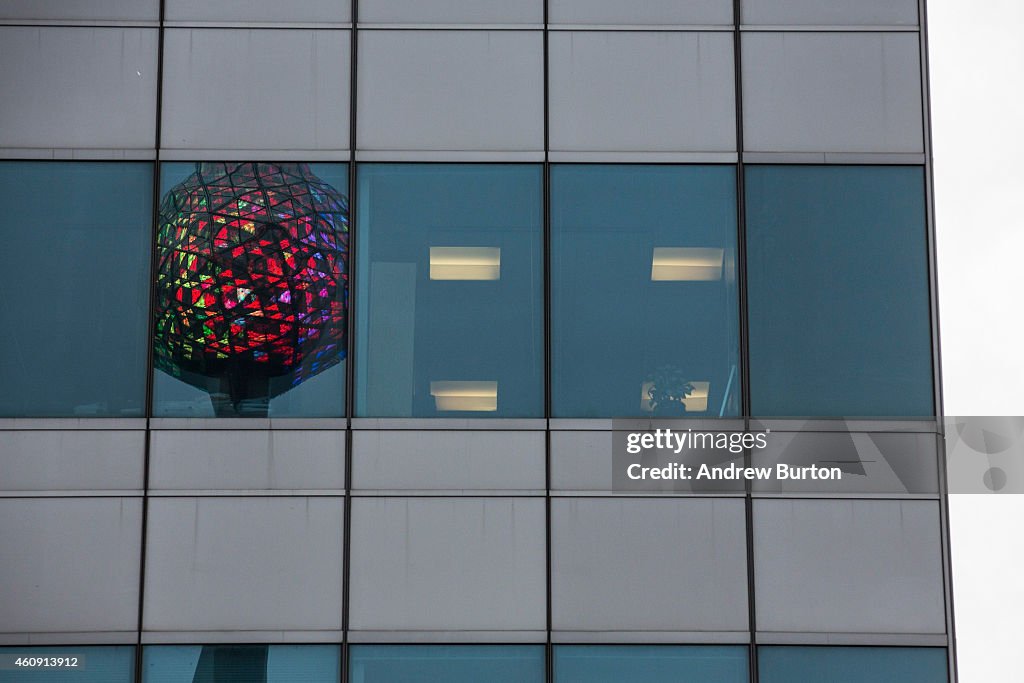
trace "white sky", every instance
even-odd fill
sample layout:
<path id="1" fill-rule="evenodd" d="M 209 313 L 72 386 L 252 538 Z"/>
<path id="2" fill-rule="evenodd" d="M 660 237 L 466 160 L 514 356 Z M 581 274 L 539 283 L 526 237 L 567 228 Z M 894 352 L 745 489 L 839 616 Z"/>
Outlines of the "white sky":
<path id="1" fill-rule="evenodd" d="M 1024 326 L 1020 304 L 1024 288 L 1024 156 L 1024 0 L 929 0 L 929 19 L 939 287 L 945 406 L 946 415 L 1024 415 Z M 1024 495 L 952 495 L 950 503 L 956 620 L 961 683 L 1019 683 L 1024 680 Z"/>

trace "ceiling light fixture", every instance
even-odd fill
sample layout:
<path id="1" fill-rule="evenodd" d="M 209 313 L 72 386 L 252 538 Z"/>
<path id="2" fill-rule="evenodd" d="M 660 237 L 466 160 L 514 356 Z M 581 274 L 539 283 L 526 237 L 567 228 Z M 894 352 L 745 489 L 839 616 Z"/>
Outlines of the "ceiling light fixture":
<path id="1" fill-rule="evenodd" d="M 500 248 L 494 247 L 429 247 L 430 280 L 450 280 L 473 281 L 500 280 Z"/>
<path id="2" fill-rule="evenodd" d="M 651 273 L 651 281 L 716 281 L 722 279 L 724 249 L 718 248 L 686 247 L 656 247 L 653 251 Z"/>
<path id="3" fill-rule="evenodd" d="M 439 411 L 469 411 L 492 412 L 497 410 L 498 383 L 494 381 L 431 381 L 430 386 L 430 393 L 435 399 L 435 408 Z"/>

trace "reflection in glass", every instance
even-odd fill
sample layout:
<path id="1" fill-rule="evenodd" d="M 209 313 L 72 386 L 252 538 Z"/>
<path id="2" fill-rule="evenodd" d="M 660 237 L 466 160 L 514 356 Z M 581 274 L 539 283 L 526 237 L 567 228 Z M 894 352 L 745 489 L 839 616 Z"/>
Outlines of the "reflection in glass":
<path id="1" fill-rule="evenodd" d="M 905 647 L 760 647 L 758 651 L 760 682 L 765 683 L 854 683 L 947 683 L 947 655 L 945 649 L 930 647 L 915 648 Z"/>
<path id="2" fill-rule="evenodd" d="M 542 173 L 536 165 L 458 164 L 364 164 L 359 166 L 358 372 L 356 384 L 356 412 L 360 417 L 529 417 L 543 414 L 542 257 Z"/>
<path id="3" fill-rule="evenodd" d="M 542 683 L 545 679 L 545 646 L 523 645 L 353 645 L 350 649 L 350 683 L 434 683 L 441 681 L 448 683 Z"/>
<path id="4" fill-rule="evenodd" d="M 735 171 L 732 166 L 555 165 L 551 173 L 552 403 L 555 417 L 642 417 L 733 416 L 739 413 L 738 334 L 735 239 L 736 235 Z"/>
<path id="5" fill-rule="evenodd" d="M 319 382 L 317 394 L 337 393 L 320 405 L 273 401 L 343 362 L 346 352 L 346 322 L 348 267 L 348 202 L 337 187 L 347 187 L 344 167 L 327 168 L 327 180 L 318 176 L 310 165 L 299 163 L 201 163 L 183 175 L 182 164 L 164 165 L 164 180 L 182 178 L 164 193 L 160 209 L 157 255 L 154 361 L 158 373 L 156 409 L 157 415 L 204 415 L 211 409 L 216 416 L 339 415 L 343 381 Z M 182 382 L 208 396 L 209 409 L 202 398 L 176 399 Z"/>
<path id="6" fill-rule="evenodd" d="M 0 417 L 115 417 L 144 415 L 147 342 L 149 247 L 152 231 L 153 164 L 149 163 L 0 161 L 0 240 Z"/>
<path id="7" fill-rule="evenodd" d="M 646 683 L 746 683 L 748 679 L 748 651 L 746 647 L 720 646 L 631 645 L 627 646 L 583 645 L 565 645 L 554 648 L 554 678 L 556 683 L 618 683 L 622 681 L 642 681 Z"/>
<path id="8" fill-rule="evenodd" d="M 185 646 L 146 646 L 143 652 L 143 683 L 336 683 L 340 676 L 340 647 L 333 645 L 189 645 Z"/>
<path id="9" fill-rule="evenodd" d="M 746 218 L 752 414 L 767 417 L 922 417 L 933 415 L 929 290 L 923 168 L 893 166 L 792 166 L 746 166 Z"/>

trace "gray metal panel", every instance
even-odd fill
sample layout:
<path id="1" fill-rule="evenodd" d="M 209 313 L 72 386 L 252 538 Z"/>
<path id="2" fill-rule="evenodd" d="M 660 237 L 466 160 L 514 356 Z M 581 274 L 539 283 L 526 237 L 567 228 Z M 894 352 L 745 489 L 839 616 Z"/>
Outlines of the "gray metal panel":
<path id="1" fill-rule="evenodd" d="M 756 633 L 758 645 L 805 645 L 854 646 L 925 647 L 947 647 L 950 640 L 945 634 L 925 634 L 909 633 L 905 634 L 806 632 L 764 632 L 760 631 Z"/>
<path id="2" fill-rule="evenodd" d="M 174 149 L 162 148 L 160 155 L 162 161 L 250 161 L 254 160 L 267 161 L 293 161 L 296 157 L 296 151 L 286 149 L 260 149 L 250 148 L 240 149 L 218 148 L 204 148 Z M 301 153 L 303 162 L 347 162 L 350 157 L 348 149 L 325 149 L 321 150 L 303 149 Z"/>
<path id="3" fill-rule="evenodd" d="M 276 417 L 268 418 L 198 417 L 166 418 L 154 417 L 149 420 L 151 429 L 158 430 L 310 430 L 322 429 L 331 430 L 346 429 L 346 418 L 286 418 Z"/>
<path id="4" fill-rule="evenodd" d="M 146 630 L 165 631 L 246 630 L 336 630 L 341 628 L 342 596 L 343 498 L 151 498 L 148 516 L 144 623 Z"/>
<path id="5" fill-rule="evenodd" d="M 724 631 L 710 631 L 706 630 L 681 632 L 677 631 L 575 631 L 559 630 L 551 633 L 553 643 L 580 644 L 637 644 L 641 645 L 664 644 L 676 645 L 685 644 L 712 644 L 735 645 L 750 642 L 750 632 Z"/>
<path id="6" fill-rule="evenodd" d="M 469 431 L 484 430 L 511 431 L 527 430 L 541 431 L 546 428 L 546 420 L 534 418 L 367 418 L 353 417 L 351 427 L 355 430 L 437 430 Z"/>
<path id="7" fill-rule="evenodd" d="M 147 418 L 112 418 L 90 417 L 40 418 L 9 418 L 0 418 L 0 430 L 39 430 L 43 431 L 58 430 L 88 431 L 93 430 L 145 430 L 147 426 Z"/>
<path id="8" fill-rule="evenodd" d="M 545 490 L 545 436 L 543 432 L 483 431 L 403 431 L 355 431 L 353 437 L 353 488 L 360 490 Z"/>
<path id="9" fill-rule="evenodd" d="M 315 430 L 311 431 L 289 430 L 182 430 L 151 432 L 150 491 L 200 490 L 344 490 L 345 431 Z"/>
<path id="10" fill-rule="evenodd" d="M 29 160 L 56 160 L 83 161 L 106 160 L 141 161 L 156 159 L 156 151 L 155 147 L 145 149 L 103 148 L 61 148 L 0 147 L 0 158 L 6 159 Z"/>
<path id="11" fill-rule="evenodd" d="M 139 558 L 141 539 L 141 500 L 137 498 L 63 498 L 29 499 L 0 499 L 0 536 L 5 548 L 0 554 L 0 598 L 1 631 L 9 633 L 54 632 L 98 632 L 135 631 L 138 617 Z"/>
<path id="12" fill-rule="evenodd" d="M 613 431 L 553 431 L 550 436 L 551 462 L 551 490 L 556 491 L 611 491 L 613 483 Z"/>
<path id="13" fill-rule="evenodd" d="M 465 631 L 442 631 L 438 630 L 420 631 L 386 630 L 388 631 L 349 631 L 348 638 L 350 643 L 360 643 L 379 644 L 386 643 L 409 644 L 480 644 L 491 643 L 502 644 L 525 643 L 546 643 L 547 634 L 546 630 L 520 631 L 483 631 L 479 630 Z"/>
<path id="14" fill-rule="evenodd" d="M 745 421 L 739 418 L 620 418 L 613 419 L 599 418 L 553 418 L 548 420 L 551 431 L 610 431 L 617 430 L 640 431 L 653 431 L 659 428 L 670 428 L 677 431 L 684 431 L 690 429 L 697 431 L 744 431 Z"/>
<path id="15" fill-rule="evenodd" d="M 343 150 L 348 148 L 350 31 L 331 30 L 255 29 L 166 29 L 165 40 L 162 147 L 176 149 L 295 150 Z"/>
<path id="16" fill-rule="evenodd" d="M 914 33 L 810 33 L 756 33 L 743 34 L 744 137 L 746 150 L 757 152 L 884 152 L 923 153 L 922 100 L 918 36 Z"/>
<path id="17" fill-rule="evenodd" d="M 667 32 L 555 32 L 549 36 L 550 92 L 550 146 L 554 151 L 657 152 L 727 152 L 736 150 L 733 50 L 733 37 L 727 33 Z"/>
<path id="18" fill-rule="evenodd" d="M 352 630 L 431 630 L 532 631 L 545 629 L 545 502 L 541 498 L 356 498 L 352 504 L 350 601 Z"/>
<path id="19" fill-rule="evenodd" d="M 361 0 L 359 6 L 359 23 L 413 24 L 542 24 L 544 20 L 542 0 L 434 0 L 427 2 L 420 0 Z"/>
<path id="20" fill-rule="evenodd" d="M 157 30 L 141 28 L 39 27 L 10 27 L 0 27 L 0 90 L 4 95 L 4 106 L 0 108 L 0 147 L 39 148 L 138 148 L 154 146 L 157 49 Z"/>
<path id="21" fill-rule="evenodd" d="M 737 499 L 559 499 L 552 500 L 552 604 L 554 629 L 578 631 L 748 631 L 748 619 L 744 502 Z"/>
<path id="22" fill-rule="evenodd" d="M 944 633 L 945 625 L 939 507 L 936 501 L 840 500 L 755 500 L 754 505 L 754 540 L 758 630 L 789 632 L 906 633 Z"/>
<path id="23" fill-rule="evenodd" d="M 543 32 L 521 31 L 381 31 L 361 32 L 359 42 L 359 148 L 369 150 L 532 151 L 543 150 Z"/>
<path id="24" fill-rule="evenodd" d="M 730 152 L 686 152 L 682 151 L 668 152 L 634 151 L 611 152 L 579 151 L 555 151 L 549 153 L 548 160 L 553 163 L 572 162 L 585 163 L 592 162 L 630 164 L 736 164 L 738 160 L 738 153 L 734 151 Z"/>
<path id="25" fill-rule="evenodd" d="M 921 153 L 888 153 L 828 152 L 745 152 L 744 161 L 749 164 L 825 164 L 876 165 L 921 165 L 925 163 L 926 157 Z"/>
<path id="26" fill-rule="evenodd" d="M 0 432 L 0 491 L 89 491 L 141 490 L 143 486 L 145 431 L 115 431 L 23 430 Z"/>
<path id="27" fill-rule="evenodd" d="M 290 629 L 278 631 L 254 630 L 221 630 L 145 631 L 141 634 L 141 640 L 144 645 L 153 644 L 209 644 L 226 643 L 249 644 L 294 644 L 339 643 L 343 640 L 343 632 L 339 630 L 298 630 Z"/>
<path id="28" fill-rule="evenodd" d="M 169 21 L 210 21 L 225 22 L 229 21 L 271 23 L 328 22 L 349 22 L 351 18 L 350 0 L 291 0 L 287 3 L 276 0 L 234 0 L 228 3 L 205 0 L 166 0 L 165 19 Z"/>
<path id="29" fill-rule="evenodd" d="M 55 21 L 60 20 L 83 21 L 89 20 L 108 21 L 159 21 L 159 0 L 76 0 L 72 2 L 65 0 L 0 0 L 0 19 L 9 20 L 40 20 Z"/>
<path id="30" fill-rule="evenodd" d="M 741 18 L 744 25 L 799 25 L 838 26 L 842 25 L 881 26 L 912 26 L 918 24 L 918 0 L 742 0 Z"/>
<path id="31" fill-rule="evenodd" d="M 620 0 L 550 0 L 549 21 L 553 24 L 641 25 L 731 25 L 733 21 L 732 0 L 688 0 L 684 3 L 677 0 L 644 0 L 637 2 L 624 2 Z"/>
<path id="32" fill-rule="evenodd" d="M 110 644 L 135 645 L 138 638 L 137 630 L 129 631 L 55 631 L 43 633 L 14 633 L 0 632 L 0 645 L 31 646 L 55 645 L 59 646 L 78 645 L 105 645 Z"/>
<path id="33" fill-rule="evenodd" d="M 540 150 L 526 151 L 493 150 L 487 151 L 455 150 L 400 150 L 396 151 L 384 150 L 356 151 L 356 161 L 367 162 L 451 162 L 467 163 L 498 162 L 506 163 L 511 162 L 544 162 L 544 152 Z"/>

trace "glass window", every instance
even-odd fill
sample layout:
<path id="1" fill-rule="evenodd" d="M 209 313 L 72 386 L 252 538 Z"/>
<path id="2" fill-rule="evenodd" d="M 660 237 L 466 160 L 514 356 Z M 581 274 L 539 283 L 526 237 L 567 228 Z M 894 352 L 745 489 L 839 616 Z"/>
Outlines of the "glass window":
<path id="1" fill-rule="evenodd" d="M 143 416 L 145 390 L 149 253 L 152 219 L 152 163 L 77 162 L 0 162 L 0 200 L 5 208 L 0 218 L 0 292 L 0 388 L 0 417 Z"/>
<path id="2" fill-rule="evenodd" d="M 552 402 L 555 417 L 731 416 L 739 413 L 736 235 L 735 169 L 731 166 L 564 165 L 551 168 Z"/>
<path id="3" fill-rule="evenodd" d="M 154 353 L 154 414 L 158 416 L 195 417 L 339 417 L 344 415 L 347 298 L 348 290 L 348 165 L 265 162 L 203 162 L 161 164 L 160 225 L 158 229 Z"/>
<path id="4" fill-rule="evenodd" d="M 448 683 L 542 683 L 545 679 L 545 646 L 522 645 L 353 645 L 350 649 L 350 670 L 349 683 L 434 683 L 441 681 Z"/>
<path id="5" fill-rule="evenodd" d="M 554 650 L 554 679 L 556 683 L 616 683 L 633 680 L 648 683 L 746 683 L 748 679 L 748 649 L 744 647 L 714 646 L 679 646 L 665 645 L 643 646 L 615 646 L 575 645 L 571 646 L 556 646 Z"/>
<path id="6" fill-rule="evenodd" d="M 760 683 L 790 683 L 797 681 L 804 683 L 947 683 L 947 653 L 943 648 L 875 647 L 761 647 L 758 651 Z"/>
<path id="7" fill-rule="evenodd" d="M 751 166 L 746 171 L 751 387 L 752 413 L 758 416 L 916 417 L 933 415 L 932 372 L 923 168 L 917 167 L 870 166 Z"/>
<path id="8" fill-rule="evenodd" d="M 357 415 L 380 417 L 527 417 L 543 415 L 543 361 L 542 170 L 536 165 L 426 164 L 364 164 L 358 168 L 358 336 Z"/>
<path id="9" fill-rule="evenodd" d="M 143 683 L 336 683 L 340 676 L 340 648 L 335 645 L 188 645 L 184 646 L 148 646 L 143 649 Z"/>
<path id="10" fill-rule="evenodd" d="M 19 683 L 25 681 L 44 683 L 131 683 L 134 679 L 135 650 L 134 646 L 81 646 L 73 645 L 48 647 L 0 647 L 0 683 Z M 19 665 L 18 660 L 41 658 L 63 660 L 62 666 L 29 666 L 24 662 Z"/>

